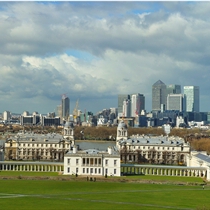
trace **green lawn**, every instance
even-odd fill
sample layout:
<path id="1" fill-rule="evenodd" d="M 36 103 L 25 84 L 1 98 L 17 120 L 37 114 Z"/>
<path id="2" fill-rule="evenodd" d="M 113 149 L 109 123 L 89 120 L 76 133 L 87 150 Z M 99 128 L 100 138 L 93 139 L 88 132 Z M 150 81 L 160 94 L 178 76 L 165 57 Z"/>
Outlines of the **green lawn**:
<path id="1" fill-rule="evenodd" d="M 13 176 L 11 177 L 20 176 L 22 177 L 27 176 L 57 176 L 59 175 L 58 172 L 38 172 L 22 171 L 0 171 L 0 177 L 3 176 Z"/>
<path id="2" fill-rule="evenodd" d="M 1 209 L 8 210 L 14 209 L 23 210 L 33 210 L 37 209 L 41 210 L 68 209 L 72 210 L 76 209 L 80 210 L 87 209 L 93 210 L 114 209 L 126 210 L 131 209 L 144 209 L 146 210 L 153 209 L 210 209 L 210 187 L 208 186 L 203 190 L 201 185 L 189 186 L 185 185 L 155 184 L 123 183 L 125 182 L 94 182 L 80 181 L 76 182 L 72 181 L 46 180 L 25 180 L 21 179 L 17 180 L 12 179 L 12 180 L 7 179 L 5 180 L 0 180 L 0 203 Z"/>

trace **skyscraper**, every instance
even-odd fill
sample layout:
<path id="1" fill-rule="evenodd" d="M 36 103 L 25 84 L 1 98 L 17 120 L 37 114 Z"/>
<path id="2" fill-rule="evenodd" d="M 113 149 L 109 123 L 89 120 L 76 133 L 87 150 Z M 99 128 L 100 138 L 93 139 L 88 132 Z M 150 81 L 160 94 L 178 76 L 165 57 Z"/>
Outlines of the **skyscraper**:
<path id="1" fill-rule="evenodd" d="M 118 97 L 118 116 L 122 116 L 123 114 L 123 104 L 124 100 L 130 100 L 130 95 L 128 94 L 119 94 Z"/>
<path id="2" fill-rule="evenodd" d="M 153 84 L 152 89 L 152 110 L 155 111 L 160 111 L 161 109 L 161 104 L 163 108 L 164 105 L 165 107 L 166 105 L 167 100 L 166 85 L 160 80 L 158 80 L 157 82 Z"/>
<path id="3" fill-rule="evenodd" d="M 186 96 L 186 111 L 189 112 L 199 112 L 199 87 L 197 86 L 184 86 L 184 93 Z"/>
<path id="4" fill-rule="evenodd" d="M 127 99 L 123 101 L 123 117 L 131 117 L 131 101 L 128 99 Z"/>
<path id="5" fill-rule="evenodd" d="M 138 94 L 132 94 L 131 97 L 131 115 L 132 117 L 136 117 L 136 116 L 140 115 L 141 111 L 145 109 L 145 98 L 143 94 L 136 93 Z"/>
<path id="6" fill-rule="evenodd" d="M 173 84 L 169 84 L 171 85 L 167 85 L 166 89 L 166 93 L 167 95 L 170 94 L 181 94 L 181 86 L 179 85 Z"/>
<path id="7" fill-rule="evenodd" d="M 177 110 L 181 112 L 184 111 L 186 111 L 186 98 L 184 94 L 168 94 L 167 99 L 167 110 Z"/>
<path id="8" fill-rule="evenodd" d="M 62 118 L 66 120 L 68 120 L 70 107 L 69 99 L 64 93 L 62 96 L 62 105 L 61 103 L 62 109 Z"/>

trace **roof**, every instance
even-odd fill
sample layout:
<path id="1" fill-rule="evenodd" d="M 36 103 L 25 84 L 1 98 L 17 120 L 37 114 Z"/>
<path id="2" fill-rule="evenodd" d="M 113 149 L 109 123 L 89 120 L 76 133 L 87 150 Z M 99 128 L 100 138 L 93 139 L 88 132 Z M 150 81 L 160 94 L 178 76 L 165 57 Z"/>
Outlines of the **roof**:
<path id="1" fill-rule="evenodd" d="M 203 161 L 210 163 L 210 156 L 200 153 L 199 153 L 195 155 L 197 158 Z"/>
<path id="2" fill-rule="evenodd" d="M 32 132 L 28 133 L 19 133 L 15 136 L 11 138 L 19 142 L 27 142 L 25 143 L 34 142 L 43 142 L 48 143 L 46 142 L 52 143 L 56 143 L 62 141 L 60 140 L 65 140 L 62 135 L 54 133 L 42 134 L 36 134 Z"/>
<path id="3" fill-rule="evenodd" d="M 121 139 L 120 144 L 130 144 L 135 146 L 146 145 L 152 145 L 171 146 L 177 146 L 185 144 L 184 139 L 177 137 L 158 136 L 151 136 L 153 137 L 147 136 L 132 136 L 132 137 L 126 140 L 122 140 Z"/>
<path id="4" fill-rule="evenodd" d="M 165 85 L 165 83 L 164 83 L 160 80 L 159 80 L 152 85 L 154 86 L 161 85 Z"/>

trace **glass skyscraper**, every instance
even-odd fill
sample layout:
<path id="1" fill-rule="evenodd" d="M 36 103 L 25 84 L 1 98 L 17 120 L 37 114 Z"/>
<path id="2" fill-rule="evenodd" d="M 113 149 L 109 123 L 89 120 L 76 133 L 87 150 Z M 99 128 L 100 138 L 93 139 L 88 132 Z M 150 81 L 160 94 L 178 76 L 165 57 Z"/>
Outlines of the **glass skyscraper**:
<path id="1" fill-rule="evenodd" d="M 166 93 L 167 95 L 170 94 L 181 94 L 181 86 L 179 85 L 173 84 L 169 84 L 171 85 L 167 85 L 166 89 Z"/>
<path id="2" fill-rule="evenodd" d="M 157 81 L 157 82 L 153 84 L 152 89 L 152 110 L 155 111 L 161 111 L 161 105 L 162 107 L 166 106 L 167 98 L 166 85 L 160 80 Z"/>
<path id="3" fill-rule="evenodd" d="M 184 86 L 184 93 L 186 96 L 186 111 L 189 112 L 199 112 L 199 87 L 197 86 Z"/>
<path id="4" fill-rule="evenodd" d="M 62 94 L 62 102 L 61 106 L 62 108 L 62 118 L 66 120 L 68 120 L 70 107 L 70 101 L 68 97 L 64 94 L 63 96 Z"/>

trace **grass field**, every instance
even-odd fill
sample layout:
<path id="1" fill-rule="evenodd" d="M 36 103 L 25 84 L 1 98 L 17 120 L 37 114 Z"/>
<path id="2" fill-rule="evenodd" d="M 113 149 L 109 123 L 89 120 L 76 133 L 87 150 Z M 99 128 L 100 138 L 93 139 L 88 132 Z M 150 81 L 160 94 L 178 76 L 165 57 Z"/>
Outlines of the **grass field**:
<path id="1" fill-rule="evenodd" d="M 13 209 L 18 210 L 40 210 L 69 209 L 73 210 L 76 209 L 81 210 L 86 209 L 95 210 L 112 209 L 119 210 L 143 209 L 147 210 L 154 209 L 179 209 L 188 210 L 192 209 L 203 210 L 210 209 L 210 186 L 205 186 L 204 191 L 200 184 L 192 186 L 188 185 L 160 184 L 149 184 L 120 182 L 102 182 L 72 181 L 50 180 L 35 180 L 13 179 L 0 179 L 0 208 L 3 210 L 9 210 Z M 196 183 L 202 183 L 202 179 L 196 179 Z M 0 176 L 4 176 L 4 172 L 0 172 Z M 26 171 L 22 176 L 27 175 Z M 148 179 L 150 177 L 145 176 L 143 177 Z M 189 181 L 190 180 L 189 179 L 181 179 Z M 49 176 L 49 174 L 45 174 L 45 176 Z"/>

